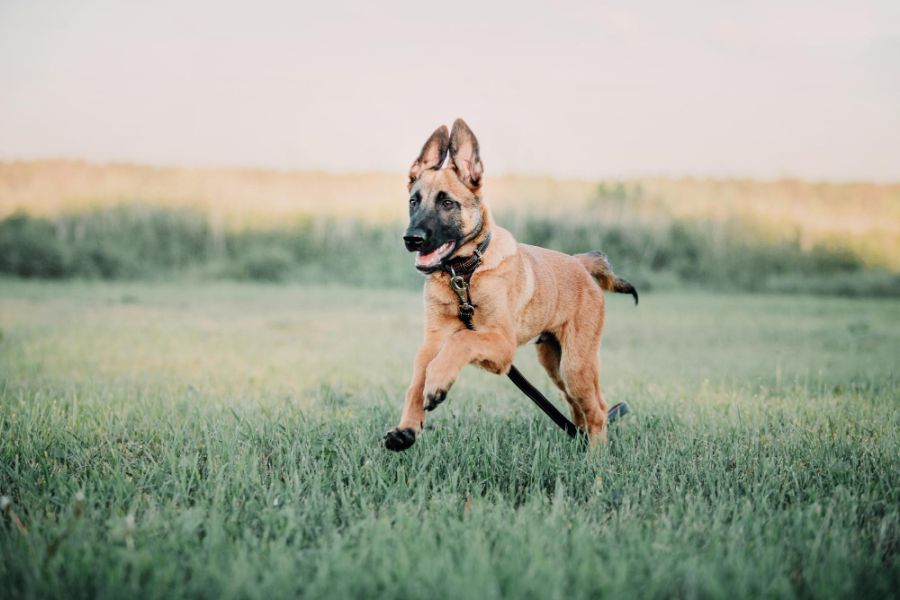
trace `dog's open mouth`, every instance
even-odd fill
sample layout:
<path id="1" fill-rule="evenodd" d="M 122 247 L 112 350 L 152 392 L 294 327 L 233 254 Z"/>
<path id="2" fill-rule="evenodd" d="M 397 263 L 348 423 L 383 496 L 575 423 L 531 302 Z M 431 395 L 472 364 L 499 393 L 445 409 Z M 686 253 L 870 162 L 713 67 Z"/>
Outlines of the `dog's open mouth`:
<path id="1" fill-rule="evenodd" d="M 432 269 L 440 265 L 441 261 L 451 253 L 455 247 L 455 241 L 449 241 L 436 249 L 426 254 L 420 251 L 416 254 L 415 264 L 416 268 L 422 270 Z"/>

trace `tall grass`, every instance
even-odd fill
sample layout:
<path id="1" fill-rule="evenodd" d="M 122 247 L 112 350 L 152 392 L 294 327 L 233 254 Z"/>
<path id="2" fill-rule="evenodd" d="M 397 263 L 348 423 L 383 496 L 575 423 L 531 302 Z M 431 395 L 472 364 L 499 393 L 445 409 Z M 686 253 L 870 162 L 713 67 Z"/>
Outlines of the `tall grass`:
<path id="1" fill-rule="evenodd" d="M 24 277 L 129 279 L 165 277 L 171 275 L 265 281 L 341 282 L 359 285 L 414 286 L 421 282 L 400 242 L 402 224 L 319 217 L 295 217 L 276 226 L 231 228 L 220 225 L 202 210 L 130 204 L 98 208 L 52 217 L 36 217 L 20 212 L 0 221 L 0 273 Z M 868 268 L 860 256 L 845 246 L 817 243 L 808 248 L 799 233 L 792 237 L 770 237 L 764 228 L 748 220 L 735 218 L 722 222 L 669 219 L 648 220 L 611 218 L 609 204 L 571 216 L 535 216 L 515 211 L 498 217 L 521 241 L 570 253 L 601 249 L 609 255 L 618 272 L 641 287 L 697 286 L 717 289 L 759 291 L 785 291 L 889 296 L 900 295 L 900 276 Z"/>
<path id="2" fill-rule="evenodd" d="M 586 208 L 617 219 L 622 217 L 721 223 L 734 220 L 765 224 L 770 236 L 799 238 L 805 251 L 817 244 L 836 239 L 870 264 L 900 270 L 900 183 L 816 182 L 785 179 L 772 181 L 703 178 L 612 180 L 568 180 L 526 175 L 496 175 L 490 168 L 483 193 L 497 213 L 521 212 L 559 216 L 583 213 Z M 127 202 L 174 208 L 193 207 L 213 216 L 217 220 L 239 225 L 272 226 L 304 214 L 335 219 L 360 219 L 370 222 L 388 223 L 405 215 L 405 179 L 402 173 L 333 173 L 252 169 L 206 169 L 115 164 L 94 164 L 78 161 L 0 162 L 0 219 L 23 209 L 30 214 L 48 217 Z"/>

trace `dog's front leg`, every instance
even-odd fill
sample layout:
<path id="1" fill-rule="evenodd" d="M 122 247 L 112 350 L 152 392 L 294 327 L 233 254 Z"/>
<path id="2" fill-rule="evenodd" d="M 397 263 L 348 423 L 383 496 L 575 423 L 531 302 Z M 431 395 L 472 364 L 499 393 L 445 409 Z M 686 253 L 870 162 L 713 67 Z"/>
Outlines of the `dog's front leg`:
<path id="1" fill-rule="evenodd" d="M 425 411 L 431 411 L 446 399 L 446 395 L 462 368 L 469 364 L 474 363 L 491 372 L 499 374 L 508 372 L 512 362 L 516 347 L 515 338 L 511 328 L 475 330 L 460 330 L 449 337 L 437 355 L 426 367 L 424 393 L 425 400 L 424 407 Z"/>
<path id="2" fill-rule="evenodd" d="M 440 346 L 439 341 L 427 338 L 417 352 L 414 362 L 412 379 L 406 393 L 404 406 L 400 421 L 396 427 L 385 434 L 384 439 L 385 447 L 391 450 L 400 451 L 407 449 L 415 442 L 417 435 L 421 432 L 425 417 L 423 389 L 424 389 L 426 367 L 438 353 Z"/>

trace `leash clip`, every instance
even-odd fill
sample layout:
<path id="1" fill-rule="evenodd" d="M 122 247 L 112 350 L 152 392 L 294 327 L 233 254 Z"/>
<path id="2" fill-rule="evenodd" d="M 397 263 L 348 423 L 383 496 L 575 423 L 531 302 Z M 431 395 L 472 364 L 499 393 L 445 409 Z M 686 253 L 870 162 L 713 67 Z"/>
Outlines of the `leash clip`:
<path id="1" fill-rule="evenodd" d="M 458 316 L 469 329 L 472 329 L 472 320 L 475 310 L 475 306 L 470 302 L 469 291 L 469 284 L 463 276 L 456 274 L 454 269 L 450 266 L 450 287 L 457 295 L 459 299 Z"/>
<path id="2" fill-rule="evenodd" d="M 461 275 L 451 276 L 450 283 L 451 289 L 459 296 L 462 301 L 467 301 L 468 297 L 468 284 Z"/>
<path id="3" fill-rule="evenodd" d="M 456 274 L 452 266 L 450 268 L 450 288 L 456 293 L 460 300 L 461 304 L 465 305 L 469 305 L 469 296 L 468 292 L 469 284 L 465 280 L 463 276 Z"/>

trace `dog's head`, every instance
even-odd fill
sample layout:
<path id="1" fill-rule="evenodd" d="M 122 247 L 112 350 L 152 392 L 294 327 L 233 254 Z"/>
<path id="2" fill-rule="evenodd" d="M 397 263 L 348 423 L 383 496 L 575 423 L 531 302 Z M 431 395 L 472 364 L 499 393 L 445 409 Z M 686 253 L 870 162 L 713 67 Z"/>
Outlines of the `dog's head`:
<path id="1" fill-rule="evenodd" d="M 463 247 L 477 238 L 484 228 L 485 216 L 479 192 L 483 170 L 477 138 L 462 119 L 456 119 L 450 133 L 446 126 L 441 126 L 428 138 L 419 156 L 412 164 L 409 174 L 409 206 L 410 222 L 403 239 L 408 251 L 417 252 L 415 268 L 426 273 L 433 272 L 446 260 L 452 257 Z M 442 167 L 449 152 L 449 161 L 446 169 Z"/>

